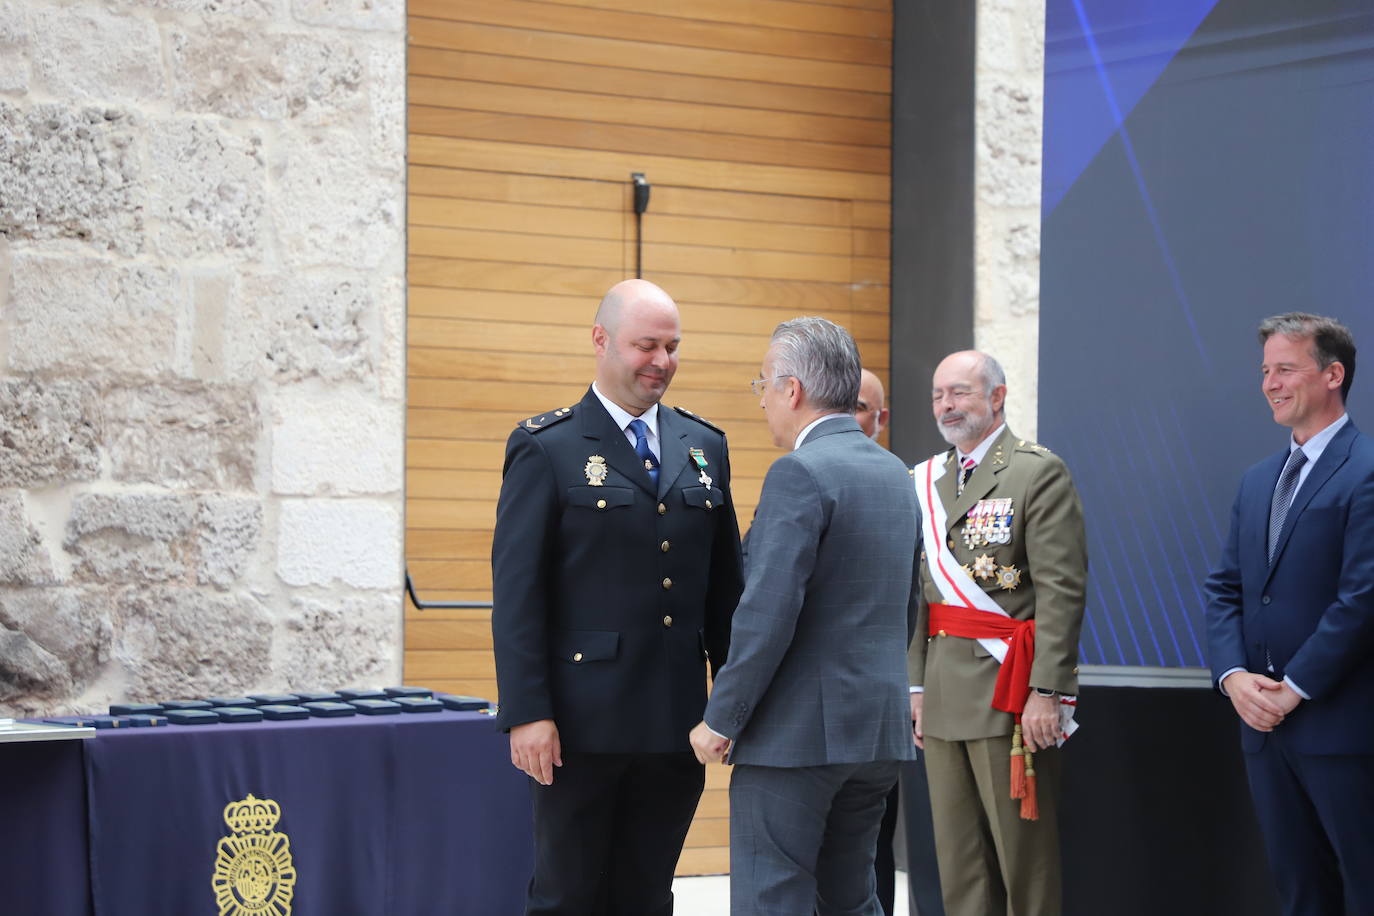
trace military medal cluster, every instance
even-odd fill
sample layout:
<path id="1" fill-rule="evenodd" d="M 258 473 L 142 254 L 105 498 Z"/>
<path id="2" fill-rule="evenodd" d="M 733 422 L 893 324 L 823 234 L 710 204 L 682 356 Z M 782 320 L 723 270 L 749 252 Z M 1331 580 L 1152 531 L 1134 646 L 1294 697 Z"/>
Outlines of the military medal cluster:
<path id="1" fill-rule="evenodd" d="M 966 518 L 962 534 L 966 546 L 971 550 L 994 545 L 1005 545 L 1010 543 L 1014 510 L 1012 497 L 981 500 L 970 510 Z M 998 567 L 991 555 L 984 553 L 975 559 L 971 568 L 966 566 L 965 571 L 972 577 L 981 580 L 995 579 L 1002 590 L 1014 590 L 1020 583 L 1021 571 L 1013 565 Z"/>

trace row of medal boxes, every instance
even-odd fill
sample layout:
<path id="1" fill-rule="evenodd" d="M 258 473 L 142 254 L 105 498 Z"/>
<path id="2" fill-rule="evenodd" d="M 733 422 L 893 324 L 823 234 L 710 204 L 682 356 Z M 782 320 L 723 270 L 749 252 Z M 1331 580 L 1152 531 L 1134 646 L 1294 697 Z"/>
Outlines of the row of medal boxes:
<path id="1" fill-rule="evenodd" d="M 44 724 L 93 727 L 98 729 L 164 726 L 168 724 L 185 725 L 256 722 L 264 720 L 296 720 L 317 717 L 327 718 L 351 716 L 356 714 L 373 715 L 438 712 L 446 709 L 460 711 L 487 711 L 492 705 L 489 700 L 472 696 L 437 694 L 427 688 L 401 686 L 378 689 L 361 688 L 281 694 L 252 694 L 245 696 L 170 700 L 154 704 L 124 703 L 110 705 L 109 715 L 52 717 L 41 720 Z"/>

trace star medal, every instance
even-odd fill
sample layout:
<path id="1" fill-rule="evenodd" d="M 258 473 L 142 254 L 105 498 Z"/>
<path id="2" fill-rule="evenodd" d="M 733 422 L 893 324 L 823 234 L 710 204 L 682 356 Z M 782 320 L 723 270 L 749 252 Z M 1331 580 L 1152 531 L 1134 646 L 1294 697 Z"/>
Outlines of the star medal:
<path id="1" fill-rule="evenodd" d="M 710 488 L 712 484 L 712 479 L 706 472 L 707 463 L 703 449 L 692 447 L 689 452 L 700 472 L 699 480 L 704 487 Z"/>
<path id="2" fill-rule="evenodd" d="M 993 579 L 997 570 L 996 563 L 989 554 L 985 553 L 974 560 L 972 568 L 972 575 L 982 580 Z"/>
<path id="3" fill-rule="evenodd" d="M 1014 590 L 1020 583 L 1021 575 L 1021 571 L 1014 566 L 1003 566 L 998 569 L 997 580 L 1000 588 L 1004 590 Z"/>
<path id="4" fill-rule="evenodd" d="M 589 486 L 602 486 L 608 475 L 608 468 L 603 457 L 598 455 L 591 455 L 584 469 Z"/>

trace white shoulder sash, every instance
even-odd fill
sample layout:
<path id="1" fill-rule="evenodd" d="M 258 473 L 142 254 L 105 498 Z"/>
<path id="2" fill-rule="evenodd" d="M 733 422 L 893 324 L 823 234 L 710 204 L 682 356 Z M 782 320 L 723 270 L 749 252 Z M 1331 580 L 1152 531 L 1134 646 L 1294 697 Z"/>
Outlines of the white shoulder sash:
<path id="1" fill-rule="evenodd" d="M 932 580 L 946 604 L 1009 616 L 965 571 L 945 549 L 944 533 L 947 529 L 947 514 L 942 502 L 934 490 L 934 485 L 945 473 L 943 455 L 937 455 L 916 466 L 914 476 L 917 499 L 922 513 L 923 538 Z M 1009 641 L 998 638 L 983 638 L 978 642 L 1001 663 L 1006 659 Z"/>

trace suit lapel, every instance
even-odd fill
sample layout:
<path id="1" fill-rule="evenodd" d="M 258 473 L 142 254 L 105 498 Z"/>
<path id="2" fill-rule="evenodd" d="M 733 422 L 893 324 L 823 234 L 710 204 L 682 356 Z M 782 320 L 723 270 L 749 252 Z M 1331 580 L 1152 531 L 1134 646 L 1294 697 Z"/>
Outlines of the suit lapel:
<path id="1" fill-rule="evenodd" d="M 660 459 L 660 469 L 657 494 L 660 500 L 665 496 L 689 460 L 688 444 L 685 440 L 690 430 L 686 424 L 680 423 L 674 411 L 660 404 L 658 414 L 658 424 Z"/>
<path id="2" fill-rule="evenodd" d="M 1295 495 L 1285 519 L 1284 527 L 1275 550 L 1274 561 L 1268 568 L 1271 576 L 1281 556 L 1299 517 L 1314 496 L 1348 458 L 1353 435 L 1344 435 L 1352 426 L 1348 420 L 1346 424 L 1328 444 Z"/>
<path id="3" fill-rule="evenodd" d="M 580 405 L 582 418 L 582 432 L 585 437 L 598 443 L 589 454 L 599 454 L 604 457 L 608 465 L 651 495 L 655 495 L 648 473 L 623 432 L 616 424 L 594 393 L 590 389 Z"/>

